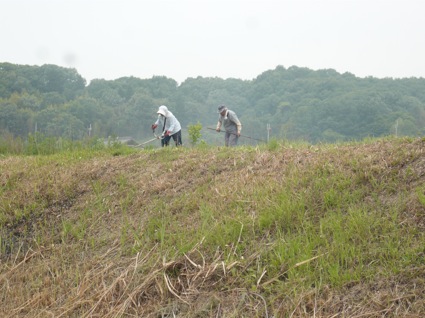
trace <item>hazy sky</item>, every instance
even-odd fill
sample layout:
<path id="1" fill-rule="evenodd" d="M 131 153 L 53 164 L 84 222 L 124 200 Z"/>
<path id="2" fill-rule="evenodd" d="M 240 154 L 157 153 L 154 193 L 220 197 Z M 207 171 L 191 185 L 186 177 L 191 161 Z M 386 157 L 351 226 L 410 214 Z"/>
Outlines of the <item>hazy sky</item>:
<path id="1" fill-rule="evenodd" d="M 149 78 L 155 75 L 162 75 L 174 79 L 180 83 L 189 77 L 210 77 L 252 79 L 264 72 L 281 65 L 287 68 L 293 65 L 317 70 L 331 68 L 341 73 L 348 72 L 360 77 L 425 77 L 425 0 L 240 0 L 103 0 L 0 0 L 1 15 L 0 24 L 0 62 L 31 65 L 52 64 L 75 68 L 88 82 L 94 78 L 115 79 L 126 76 Z"/>

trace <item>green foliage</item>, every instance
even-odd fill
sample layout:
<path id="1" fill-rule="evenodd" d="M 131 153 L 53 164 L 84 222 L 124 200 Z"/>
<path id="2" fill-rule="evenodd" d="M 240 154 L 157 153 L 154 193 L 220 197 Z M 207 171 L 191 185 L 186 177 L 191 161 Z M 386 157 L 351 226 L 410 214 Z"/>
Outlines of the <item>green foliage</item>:
<path id="1" fill-rule="evenodd" d="M 9 134 L 0 135 L 0 154 L 9 155 L 50 155 L 59 153 L 76 152 L 84 150 L 94 150 L 92 151 L 106 150 L 117 155 L 132 153 L 134 150 L 111 138 L 106 143 L 101 139 L 93 137 L 82 140 L 71 140 L 59 137 L 59 138 L 50 137 L 40 133 L 33 134 L 29 134 L 25 141 L 20 138 L 21 137 L 14 138 Z"/>
<path id="2" fill-rule="evenodd" d="M 245 130 L 253 138 L 264 139 L 263 123 L 271 124 L 272 139 L 301 140 L 315 144 L 323 142 L 341 142 L 393 135 L 414 137 L 424 135 L 425 103 L 425 78 L 394 79 L 358 78 L 348 73 L 341 74 L 331 69 L 314 71 L 307 68 L 278 66 L 273 70 L 267 70 L 251 81 L 244 81 L 236 79 L 204 78 L 190 78 L 178 85 L 176 81 L 162 76 L 155 76 L 150 79 L 127 77 L 111 80 L 95 79 L 86 86 L 86 81 L 73 69 L 59 67 L 54 65 L 32 66 L 0 63 L 0 132 L 9 133 L 14 137 L 25 138 L 29 133 L 40 132 L 49 137 L 79 140 L 95 135 L 104 138 L 112 135 L 132 137 L 143 141 L 152 135 L 150 127 L 155 119 L 158 106 L 164 104 L 174 113 L 184 127 L 190 128 L 189 139 L 192 145 L 197 144 L 201 138 L 195 128 L 198 124 L 204 127 L 216 122 L 217 105 L 224 104 L 237 113 Z M 217 135 L 206 133 L 203 141 L 210 144 L 222 144 Z M 256 145 L 255 141 L 241 137 L 239 145 Z"/>
<path id="3" fill-rule="evenodd" d="M 275 138 L 271 138 L 273 139 L 270 139 L 267 145 L 268 149 L 271 151 L 278 150 L 280 147 L 279 141 Z"/>
<path id="4" fill-rule="evenodd" d="M 199 122 L 197 124 L 189 125 L 188 128 L 189 139 L 192 146 L 196 145 L 202 136 L 201 132 L 202 126 Z"/>

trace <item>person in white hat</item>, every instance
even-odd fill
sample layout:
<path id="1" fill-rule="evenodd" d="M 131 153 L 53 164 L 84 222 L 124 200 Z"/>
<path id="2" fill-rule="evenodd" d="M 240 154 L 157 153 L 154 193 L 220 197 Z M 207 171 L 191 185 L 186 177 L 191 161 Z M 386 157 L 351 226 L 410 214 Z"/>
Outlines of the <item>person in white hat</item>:
<path id="1" fill-rule="evenodd" d="M 242 126 L 235 112 L 227 109 L 226 105 L 220 105 L 218 108 L 219 117 L 216 129 L 217 133 L 221 131 L 221 127 L 223 126 L 225 130 L 225 147 L 232 146 L 236 146 L 238 142 L 238 138 L 240 137 L 241 133 Z"/>
<path id="2" fill-rule="evenodd" d="M 161 147 L 168 146 L 172 137 L 177 147 L 182 145 L 181 131 L 181 127 L 180 123 L 177 119 L 173 114 L 165 105 L 161 105 L 157 112 L 158 118 L 154 124 L 152 124 L 152 130 L 155 130 L 159 124 L 162 130 Z"/>

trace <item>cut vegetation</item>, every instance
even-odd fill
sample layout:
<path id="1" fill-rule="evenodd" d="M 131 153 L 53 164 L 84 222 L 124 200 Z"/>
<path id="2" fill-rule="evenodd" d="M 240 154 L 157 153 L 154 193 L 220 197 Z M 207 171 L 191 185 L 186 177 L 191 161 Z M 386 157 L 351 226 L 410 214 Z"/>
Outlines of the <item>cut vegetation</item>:
<path id="1" fill-rule="evenodd" d="M 105 150 L 76 150 L 47 155 L 28 156 L 18 155 L 0 157 L 0 229 L 1 233 L 0 316 L 5 317 L 385 317 L 423 317 L 425 311 L 425 139 L 397 139 L 393 138 L 341 144 L 307 145 L 272 142 L 263 146 L 228 148 L 201 146 L 197 147 L 137 150 L 123 146 Z"/>

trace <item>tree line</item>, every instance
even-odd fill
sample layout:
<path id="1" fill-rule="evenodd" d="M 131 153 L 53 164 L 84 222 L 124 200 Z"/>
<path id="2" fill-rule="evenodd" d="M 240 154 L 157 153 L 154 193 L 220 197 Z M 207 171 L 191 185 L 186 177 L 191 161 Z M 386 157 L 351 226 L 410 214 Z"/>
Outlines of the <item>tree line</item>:
<path id="1" fill-rule="evenodd" d="M 189 78 L 179 85 L 175 80 L 162 76 L 155 76 L 149 79 L 142 79 L 134 77 L 124 77 L 113 80 L 96 79 L 88 83 L 75 69 L 46 64 L 41 66 L 19 65 L 8 63 L 0 63 L 0 135 L 25 138 L 35 132 L 51 136 L 77 140 L 89 137 L 130 136 L 138 140 L 152 138 L 151 124 L 155 121 L 157 108 L 163 104 L 168 106 L 182 124 L 184 135 L 190 125 L 201 124 L 203 128 L 214 127 L 218 118 L 217 105 L 224 104 L 237 113 L 243 125 L 243 133 L 257 139 L 266 139 L 268 124 L 271 128 L 269 136 L 277 139 L 302 140 L 313 143 L 358 140 L 368 137 L 380 137 L 389 135 L 408 136 L 424 136 L 425 102 L 425 78 L 381 79 L 371 77 L 359 78 L 350 73 L 341 74 L 332 69 L 316 70 L 294 66 L 287 68 L 280 66 L 262 73 L 252 80 L 229 79 L 206 77 Z M 202 129 L 202 137 L 205 141 L 214 143 L 217 139 L 217 134 L 210 130 Z"/>

